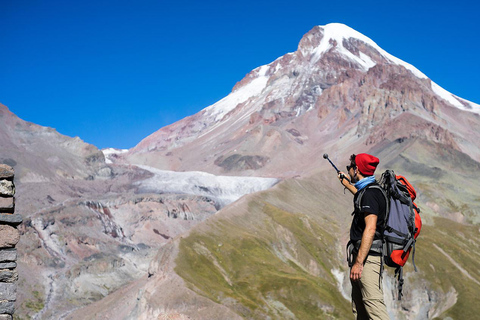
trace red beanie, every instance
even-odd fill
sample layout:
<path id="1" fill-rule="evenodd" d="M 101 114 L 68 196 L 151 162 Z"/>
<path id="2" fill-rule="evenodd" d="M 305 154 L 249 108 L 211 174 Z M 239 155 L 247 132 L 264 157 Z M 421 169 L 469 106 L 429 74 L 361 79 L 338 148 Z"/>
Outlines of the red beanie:
<path id="1" fill-rule="evenodd" d="M 362 175 L 366 176 L 370 176 L 374 175 L 375 170 L 377 166 L 379 163 L 379 159 L 374 156 L 364 153 L 360 154 L 357 154 L 355 158 L 355 162 L 358 169 Z"/>

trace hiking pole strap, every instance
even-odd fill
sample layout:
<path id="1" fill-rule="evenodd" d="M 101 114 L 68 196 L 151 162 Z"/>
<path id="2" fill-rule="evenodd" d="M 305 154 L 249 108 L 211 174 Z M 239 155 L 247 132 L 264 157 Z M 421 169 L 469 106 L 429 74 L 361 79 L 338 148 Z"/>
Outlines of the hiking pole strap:
<path id="1" fill-rule="evenodd" d="M 395 275 L 399 274 L 398 275 L 398 279 L 397 277 L 398 283 L 398 300 L 400 301 L 403 295 L 403 285 L 404 281 L 403 276 L 403 267 L 398 267 L 395 271 Z"/>
<path id="2" fill-rule="evenodd" d="M 383 289 L 381 287 L 383 277 L 384 267 L 384 252 L 386 252 L 386 244 L 383 240 L 382 242 L 381 247 L 381 252 L 380 259 L 381 263 L 380 267 L 379 282 L 379 289 Z"/>
<path id="3" fill-rule="evenodd" d="M 414 236 L 412 236 L 404 247 L 403 250 L 405 252 L 407 252 L 409 248 L 413 245 L 414 246 L 415 241 L 413 237 Z"/>

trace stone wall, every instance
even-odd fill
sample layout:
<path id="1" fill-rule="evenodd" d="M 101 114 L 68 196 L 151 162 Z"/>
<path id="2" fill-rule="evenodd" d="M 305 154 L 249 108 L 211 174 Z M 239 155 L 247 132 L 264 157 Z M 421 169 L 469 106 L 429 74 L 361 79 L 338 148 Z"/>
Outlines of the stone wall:
<path id="1" fill-rule="evenodd" d="M 0 164 L 0 320 L 8 320 L 13 319 L 15 301 L 16 297 L 18 274 L 16 268 L 17 252 L 15 246 L 19 242 L 20 234 L 16 227 L 22 222 L 22 217 L 14 213 L 15 209 L 15 200 L 14 171 L 12 167 L 4 164 Z"/>

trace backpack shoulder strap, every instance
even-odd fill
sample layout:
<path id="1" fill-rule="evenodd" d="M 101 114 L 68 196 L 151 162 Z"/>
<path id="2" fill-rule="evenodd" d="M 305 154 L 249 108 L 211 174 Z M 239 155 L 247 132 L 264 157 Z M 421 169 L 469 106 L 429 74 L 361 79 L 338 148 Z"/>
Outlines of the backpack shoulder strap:
<path id="1" fill-rule="evenodd" d="M 355 212 L 360 211 L 361 205 L 361 201 L 366 190 L 369 189 L 377 189 L 381 191 L 385 199 L 386 204 L 385 223 L 385 225 L 388 218 L 390 204 L 387 193 L 386 192 L 384 188 L 377 183 L 374 183 L 367 186 L 363 189 L 360 192 L 360 193 L 355 202 Z"/>

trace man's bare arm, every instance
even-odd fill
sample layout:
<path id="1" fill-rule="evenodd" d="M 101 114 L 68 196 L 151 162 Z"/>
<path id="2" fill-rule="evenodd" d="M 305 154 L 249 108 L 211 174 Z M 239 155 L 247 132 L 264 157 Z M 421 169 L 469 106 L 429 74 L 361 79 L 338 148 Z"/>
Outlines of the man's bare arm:
<path id="1" fill-rule="evenodd" d="M 353 280 L 357 280 L 361 278 L 361 274 L 363 270 L 363 264 L 369 253 L 371 245 L 372 245 L 376 229 L 377 217 L 376 215 L 372 214 L 365 213 L 365 222 L 366 226 L 362 236 L 361 244 L 354 264 L 352 267 L 350 277 Z"/>

